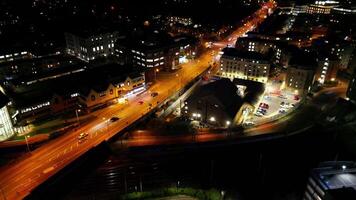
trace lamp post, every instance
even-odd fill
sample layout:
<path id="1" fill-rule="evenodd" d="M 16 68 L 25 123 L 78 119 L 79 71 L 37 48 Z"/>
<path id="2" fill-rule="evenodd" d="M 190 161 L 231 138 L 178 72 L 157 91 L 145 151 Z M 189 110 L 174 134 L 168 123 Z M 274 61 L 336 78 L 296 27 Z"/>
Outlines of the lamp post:
<path id="1" fill-rule="evenodd" d="M 156 81 L 157 77 L 157 72 L 158 74 L 159 70 L 158 68 L 154 70 L 154 81 Z"/>
<path id="2" fill-rule="evenodd" d="M 80 124 L 79 116 L 78 112 L 82 112 L 81 111 L 80 109 L 76 109 L 75 111 L 76 115 L 76 117 L 78 125 Z"/>
<path id="3" fill-rule="evenodd" d="M 25 139 L 27 147 L 28 152 L 31 153 L 28 141 L 28 137 L 31 137 L 26 135 L 25 134 Z"/>
<path id="4" fill-rule="evenodd" d="M 224 199 L 225 193 L 226 192 L 222 190 L 221 193 L 221 199 Z"/>

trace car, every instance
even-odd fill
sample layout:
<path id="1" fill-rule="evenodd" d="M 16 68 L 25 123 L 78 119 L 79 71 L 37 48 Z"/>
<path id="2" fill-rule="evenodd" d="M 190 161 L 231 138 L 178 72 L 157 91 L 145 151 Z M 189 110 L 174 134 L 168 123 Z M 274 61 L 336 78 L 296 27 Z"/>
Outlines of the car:
<path id="1" fill-rule="evenodd" d="M 258 112 L 257 112 L 253 115 L 260 117 L 264 116 L 263 115 L 262 113 Z"/>
<path id="2" fill-rule="evenodd" d="M 258 106 L 265 109 L 269 109 L 269 105 L 265 103 L 260 103 L 260 106 Z"/>
<path id="3" fill-rule="evenodd" d="M 78 140 L 80 140 L 85 139 L 88 135 L 88 133 L 82 133 L 78 135 Z"/>
<path id="4" fill-rule="evenodd" d="M 242 124 L 246 127 L 247 127 L 255 125 L 255 123 L 250 121 L 247 121 Z"/>
<path id="5" fill-rule="evenodd" d="M 110 120 L 110 122 L 114 122 L 119 120 L 121 118 L 117 117 L 112 117 Z"/>
<path id="6" fill-rule="evenodd" d="M 278 97 L 282 99 L 286 99 L 288 98 L 283 95 L 279 95 Z"/>
<path id="7" fill-rule="evenodd" d="M 154 97 L 158 96 L 158 92 L 155 92 L 151 93 L 151 96 Z"/>
<path id="8" fill-rule="evenodd" d="M 260 108 L 256 111 L 261 113 L 264 114 L 267 112 L 267 110 L 266 110 L 262 108 L 263 109 Z"/>
<path id="9" fill-rule="evenodd" d="M 270 96 L 266 96 L 264 97 L 266 100 L 270 100 L 272 98 Z"/>
<path id="10" fill-rule="evenodd" d="M 284 114 L 282 113 L 286 113 L 286 110 L 285 109 L 281 109 L 280 108 L 279 113 Z"/>
<path id="11" fill-rule="evenodd" d="M 137 102 L 141 105 L 145 102 L 142 101 Z"/>

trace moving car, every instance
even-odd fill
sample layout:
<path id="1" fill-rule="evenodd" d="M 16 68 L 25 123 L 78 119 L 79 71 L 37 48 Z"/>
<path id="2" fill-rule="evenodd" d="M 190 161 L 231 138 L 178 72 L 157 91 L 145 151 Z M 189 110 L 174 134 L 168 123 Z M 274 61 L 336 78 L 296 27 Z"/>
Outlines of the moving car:
<path id="1" fill-rule="evenodd" d="M 154 92 L 150 95 L 153 97 L 154 97 L 158 96 L 158 92 Z"/>
<path id="2" fill-rule="evenodd" d="M 110 122 L 114 122 L 119 120 L 121 118 L 117 117 L 112 117 L 110 120 Z"/>
<path id="3" fill-rule="evenodd" d="M 80 135 L 79 133 L 78 140 L 80 140 L 85 139 L 88 135 L 88 133 L 81 133 Z"/>

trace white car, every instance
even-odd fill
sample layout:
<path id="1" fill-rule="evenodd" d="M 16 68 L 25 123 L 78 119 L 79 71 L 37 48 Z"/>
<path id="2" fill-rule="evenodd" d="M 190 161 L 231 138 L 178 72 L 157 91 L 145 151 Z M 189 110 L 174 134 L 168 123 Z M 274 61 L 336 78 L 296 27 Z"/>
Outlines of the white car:
<path id="1" fill-rule="evenodd" d="M 247 121 L 242 124 L 247 127 L 255 125 L 255 123 L 250 121 Z"/>

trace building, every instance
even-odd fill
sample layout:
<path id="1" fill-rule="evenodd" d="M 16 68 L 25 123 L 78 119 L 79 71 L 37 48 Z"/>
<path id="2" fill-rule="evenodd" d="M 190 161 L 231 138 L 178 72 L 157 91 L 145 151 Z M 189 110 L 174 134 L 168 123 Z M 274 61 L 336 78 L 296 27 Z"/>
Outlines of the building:
<path id="1" fill-rule="evenodd" d="M 324 53 L 322 54 L 327 54 L 334 55 L 338 57 L 340 61 L 339 69 L 344 70 L 348 69 L 354 50 L 354 48 L 351 43 L 352 42 L 342 39 L 338 39 L 335 37 L 323 37 L 325 38 L 320 38 L 313 41 L 313 48 L 317 51 Z"/>
<path id="2" fill-rule="evenodd" d="M 223 54 L 220 60 L 220 64 L 219 75 L 222 77 L 231 78 L 229 79 L 237 78 L 256 81 L 264 83 L 268 81 L 270 70 L 270 61 L 269 57 L 263 54 L 255 52 L 249 51 L 241 51 L 237 49 L 233 48 L 226 48 L 223 50 Z"/>
<path id="3" fill-rule="evenodd" d="M 38 81 L 42 81 L 46 79 L 50 79 L 54 77 L 64 76 L 73 73 L 78 70 L 84 69 L 87 64 L 73 56 L 62 54 L 58 54 L 54 55 L 44 56 L 39 57 L 16 60 L 3 63 L 0 63 L 0 80 L 14 80 L 18 79 L 20 84 L 31 84 Z"/>
<path id="4" fill-rule="evenodd" d="M 236 48 L 244 51 L 248 51 L 257 52 L 263 54 L 271 54 L 271 61 L 275 64 L 286 68 L 288 64 L 290 57 L 291 52 L 292 52 L 295 47 L 291 45 L 288 45 L 287 42 L 283 41 L 278 41 L 264 39 L 260 38 L 250 37 L 245 37 L 237 39 L 235 47 L 237 47 Z"/>
<path id="5" fill-rule="evenodd" d="M 300 52 L 298 55 L 294 55 L 291 59 L 288 68 L 287 68 L 285 84 L 286 88 L 287 89 L 297 95 L 301 95 L 305 94 L 310 91 L 314 78 L 314 72 L 317 65 L 316 58 L 312 55 L 313 54 Z"/>
<path id="6" fill-rule="evenodd" d="M 104 105 L 111 102 L 116 101 L 125 100 L 131 95 L 144 90 L 145 88 L 145 77 L 143 73 L 135 73 L 127 76 L 123 76 L 122 79 L 118 79 L 109 84 L 97 85 L 91 88 L 85 92 L 80 92 L 80 104 L 85 106 L 83 107 L 91 110 Z"/>
<path id="7" fill-rule="evenodd" d="M 336 81 L 337 73 L 339 69 L 340 63 L 340 59 L 335 55 L 325 55 L 318 58 L 318 67 L 316 68 L 314 80 L 318 82 L 320 84 L 335 82 Z"/>
<path id="8" fill-rule="evenodd" d="M 34 55 L 30 52 L 26 50 L 20 50 L 13 52 L 9 50 L 7 51 L 2 50 L 2 52 L 0 52 L 0 63 L 7 62 L 16 61 L 14 60 L 28 59 L 34 57 Z"/>
<path id="9" fill-rule="evenodd" d="M 14 135 L 14 130 L 13 123 L 9 114 L 9 112 L 7 106 L 10 101 L 1 91 L 0 94 L 0 142 L 6 140 Z"/>
<path id="10" fill-rule="evenodd" d="M 176 16 L 169 16 L 168 15 L 167 20 L 170 25 L 178 24 L 186 26 L 189 26 L 193 24 L 193 22 L 192 18 L 188 17 Z"/>
<path id="11" fill-rule="evenodd" d="M 356 103 L 356 70 L 355 70 L 352 76 L 352 79 L 350 80 L 346 96 L 347 96 L 348 99 L 354 103 Z"/>
<path id="12" fill-rule="evenodd" d="M 237 91 L 237 87 L 233 84 L 231 80 L 224 78 L 219 80 L 212 82 L 202 86 L 195 91 L 186 101 L 185 108 L 185 115 L 189 117 L 194 120 L 222 127 L 232 125 L 238 116 L 237 115 L 240 109 L 243 105 L 243 99 L 238 95 Z"/>
<path id="13" fill-rule="evenodd" d="M 248 116 L 253 113 L 255 106 L 264 92 L 266 86 L 262 83 L 249 80 L 239 79 L 235 79 L 232 81 L 227 78 L 221 78 L 221 79 L 211 82 L 200 87 L 186 100 L 186 104 L 184 105 L 185 115 L 191 118 L 191 119 L 216 126 L 225 127 L 238 125 L 243 123 Z"/>
<path id="14" fill-rule="evenodd" d="M 159 69 L 167 71 L 171 71 L 179 68 L 181 64 L 185 63 L 189 60 L 195 58 L 196 51 L 197 41 L 196 39 L 188 36 L 182 36 L 172 37 L 166 33 L 157 31 L 145 30 L 142 32 L 134 33 L 130 36 L 124 39 L 118 41 L 116 48 L 116 54 L 119 59 L 122 63 L 129 64 L 138 67 L 152 68 Z"/>
<path id="15" fill-rule="evenodd" d="M 66 50 L 68 54 L 75 56 L 87 62 L 96 59 L 100 57 L 105 57 L 114 54 L 114 49 L 116 40 L 120 37 L 119 33 L 116 31 L 104 31 L 95 33 L 91 33 L 88 31 L 82 31 L 84 32 L 69 33 L 65 33 L 66 46 Z"/>
<path id="16" fill-rule="evenodd" d="M 339 2 L 337 1 L 333 1 L 327 0 L 319 1 L 320 0 L 316 1 L 314 2 L 316 3 L 308 5 L 307 11 L 305 11 L 309 14 L 330 14 L 333 9 L 339 6 Z"/>
<path id="17" fill-rule="evenodd" d="M 116 64 L 111 64 L 98 67 L 92 68 L 65 76 L 60 76 L 53 79 L 48 79 L 30 84 L 21 84 L 17 85 L 10 83 L 4 88 L 14 104 L 11 105 L 11 112 L 14 116 L 14 122 L 19 123 L 27 123 L 51 116 L 73 111 L 80 108 L 84 111 L 89 112 L 100 107 L 104 107 L 112 103 L 121 102 L 131 95 L 135 94 L 145 89 L 145 74 L 141 67 L 134 70 L 126 66 L 120 66 Z"/>
<path id="18" fill-rule="evenodd" d="M 353 162 L 340 162 L 328 162 L 322 163 L 316 168 L 312 170 L 309 178 L 308 178 L 306 190 L 304 194 L 303 200 L 351 200 L 356 199 L 356 164 Z"/>

